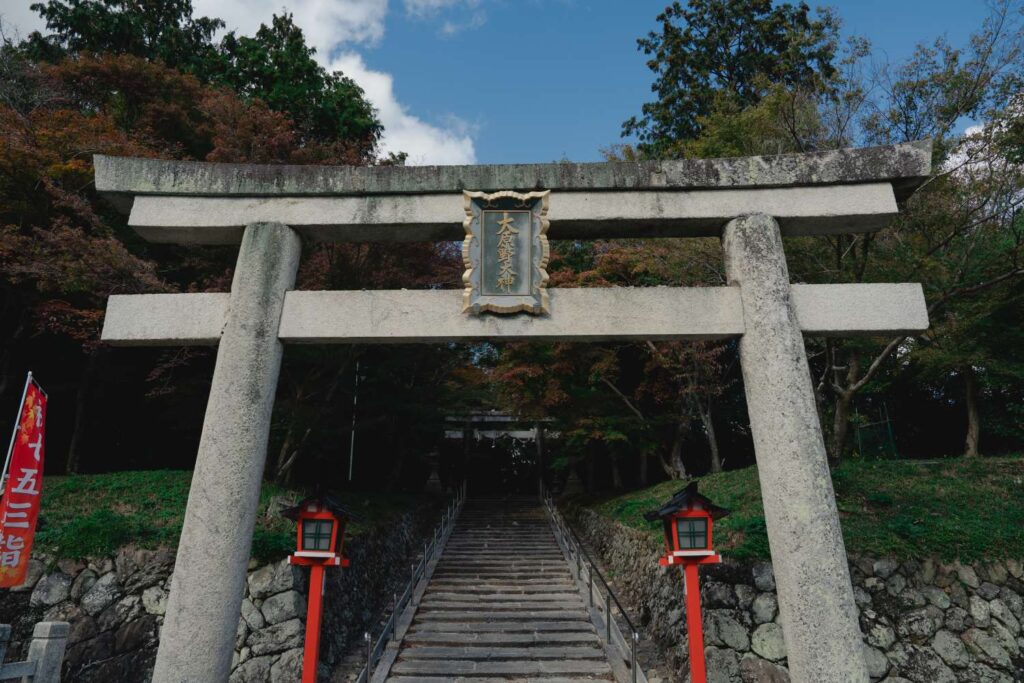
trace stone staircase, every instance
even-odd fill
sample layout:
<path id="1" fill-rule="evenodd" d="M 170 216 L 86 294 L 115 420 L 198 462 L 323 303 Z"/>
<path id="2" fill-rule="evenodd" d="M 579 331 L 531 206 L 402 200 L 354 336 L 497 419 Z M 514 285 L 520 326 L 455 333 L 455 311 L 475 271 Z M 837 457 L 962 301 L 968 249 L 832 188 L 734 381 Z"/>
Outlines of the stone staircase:
<path id="1" fill-rule="evenodd" d="M 529 498 L 492 498 L 467 501 L 425 591 L 386 680 L 396 683 L 523 681 L 543 683 L 567 683 L 586 680 L 615 681 L 611 666 L 539 501 Z"/>

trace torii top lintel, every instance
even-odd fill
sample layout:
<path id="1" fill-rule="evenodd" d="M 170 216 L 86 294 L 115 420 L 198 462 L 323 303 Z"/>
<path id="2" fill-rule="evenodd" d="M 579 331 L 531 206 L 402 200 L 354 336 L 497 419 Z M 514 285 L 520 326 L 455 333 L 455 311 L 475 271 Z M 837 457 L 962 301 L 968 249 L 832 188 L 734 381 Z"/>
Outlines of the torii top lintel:
<path id="1" fill-rule="evenodd" d="M 550 239 L 715 235 L 726 221 L 745 212 L 775 215 L 785 235 L 868 231 L 882 228 L 896 212 L 896 204 L 929 176 L 931 165 L 930 140 L 889 146 L 758 157 L 629 162 L 400 167 L 302 166 L 210 163 L 95 156 L 96 189 L 130 216 L 130 224 L 144 237 L 153 241 L 210 244 L 238 243 L 244 224 L 267 221 L 282 222 L 313 238 L 334 241 L 388 241 L 455 240 L 462 238 L 461 194 L 463 190 L 552 190 Z"/>

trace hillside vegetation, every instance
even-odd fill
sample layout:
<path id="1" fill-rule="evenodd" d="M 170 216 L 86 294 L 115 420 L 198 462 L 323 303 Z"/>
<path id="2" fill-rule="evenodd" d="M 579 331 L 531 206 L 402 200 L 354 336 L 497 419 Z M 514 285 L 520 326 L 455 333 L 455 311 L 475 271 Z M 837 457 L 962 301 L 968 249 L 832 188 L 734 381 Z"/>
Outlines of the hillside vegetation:
<path id="1" fill-rule="evenodd" d="M 962 458 L 929 462 L 915 461 L 848 461 L 832 473 L 846 546 L 849 552 L 904 557 L 935 555 L 945 559 L 973 560 L 987 558 L 1024 558 L 1024 458 Z M 715 546 L 726 554 L 738 558 L 769 556 L 769 550 L 756 466 L 702 477 L 699 491 L 733 512 L 715 524 Z M 629 526 L 649 530 L 651 534 L 660 535 L 660 525 L 645 522 L 643 513 L 656 507 L 684 485 L 676 480 L 609 499 L 586 501 L 588 506 Z"/>
<path id="2" fill-rule="evenodd" d="M 184 516 L 192 473 L 186 470 L 156 470 L 152 471 L 132 471 L 93 475 L 53 476 L 44 478 L 41 518 L 34 548 L 55 557 L 78 558 L 113 554 L 120 546 L 131 544 L 146 548 L 176 547 Z M 298 501 L 304 494 L 270 483 L 264 483 L 251 554 L 257 559 L 268 560 L 281 557 L 295 548 L 295 523 L 276 514 L 275 501 Z M 342 499 L 361 519 L 349 525 L 348 533 L 350 537 L 409 508 L 415 498 L 411 496 L 359 493 L 346 496 Z"/>

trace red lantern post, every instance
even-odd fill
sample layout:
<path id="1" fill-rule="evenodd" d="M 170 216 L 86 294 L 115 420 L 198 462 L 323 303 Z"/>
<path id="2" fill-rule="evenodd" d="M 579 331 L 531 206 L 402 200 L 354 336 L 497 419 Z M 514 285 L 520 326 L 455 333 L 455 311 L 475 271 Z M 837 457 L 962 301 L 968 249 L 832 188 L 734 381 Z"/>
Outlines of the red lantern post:
<path id="1" fill-rule="evenodd" d="M 707 683 L 698 569 L 701 565 L 721 563 L 721 557 L 712 548 L 713 521 L 729 514 L 729 510 L 716 506 L 708 499 L 697 492 L 697 482 L 693 482 L 678 492 L 658 510 L 646 513 L 645 518 L 649 521 L 661 520 L 664 527 L 666 554 L 658 560 L 661 566 L 682 566 L 684 570 L 689 657 L 691 673 L 691 683 Z"/>
<path id="2" fill-rule="evenodd" d="M 345 530 L 348 521 L 353 515 L 329 497 L 312 497 L 302 501 L 295 506 L 282 511 L 284 516 L 297 522 L 297 549 L 289 558 L 289 564 L 310 567 L 310 574 L 303 667 L 302 683 L 315 683 L 317 674 L 323 598 L 325 589 L 323 568 L 331 566 L 349 567 L 349 560 L 342 556 Z"/>

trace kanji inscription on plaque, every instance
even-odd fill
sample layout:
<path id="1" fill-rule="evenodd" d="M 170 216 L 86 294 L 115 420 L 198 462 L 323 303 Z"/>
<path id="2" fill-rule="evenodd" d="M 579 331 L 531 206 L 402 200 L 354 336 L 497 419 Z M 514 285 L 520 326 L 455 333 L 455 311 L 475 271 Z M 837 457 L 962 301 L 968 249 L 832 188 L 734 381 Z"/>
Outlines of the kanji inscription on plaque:
<path id="1" fill-rule="evenodd" d="M 539 314 L 548 313 L 547 273 L 545 269 L 549 258 L 549 247 L 546 235 L 549 225 L 548 219 L 549 191 L 523 193 L 504 191 L 489 194 L 465 191 L 465 206 L 463 258 L 466 269 L 462 278 L 465 284 L 463 310 L 472 314 L 487 312 L 502 313 L 526 312 Z"/>

